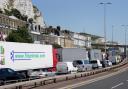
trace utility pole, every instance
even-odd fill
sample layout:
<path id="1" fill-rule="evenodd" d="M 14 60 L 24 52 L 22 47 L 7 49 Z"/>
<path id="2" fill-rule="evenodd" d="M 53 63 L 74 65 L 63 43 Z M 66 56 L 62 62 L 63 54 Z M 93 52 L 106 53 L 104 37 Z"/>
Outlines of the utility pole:
<path id="1" fill-rule="evenodd" d="M 127 27 L 128 25 L 121 25 L 124 27 L 125 33 L 125 41 L 124 39 L 125 43 L 125 46 L 124 51 L 127 59 L 127 42 L 126 44 L 127 38 L 126 34 L 127 32 Z"/>
<path id="2" fill-rule="evenodd" d="M 113 45 L 113 39 L 114 35 L 113 37 L 114 26 L 112 24 L 112 47 Z"/>
<path id="3" fill-rule="evenodd" d="M 104 43 L 105 53 L 106 55 L 106 6 L 109 4 L 113 4 L 109 2 L 105 3 L 107 2 L 102 2 L 99 4 L 103 5 L 104 9 L 104 36 L 105 42 Z"/>

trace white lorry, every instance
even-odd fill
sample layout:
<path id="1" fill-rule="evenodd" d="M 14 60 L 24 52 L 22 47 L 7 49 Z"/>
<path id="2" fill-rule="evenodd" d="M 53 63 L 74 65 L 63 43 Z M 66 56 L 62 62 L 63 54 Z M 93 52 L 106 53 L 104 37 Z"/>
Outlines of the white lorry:
<path id="1" fill-rule="evenodd" d="M 41 69 L 52 68 L 53 66 L 53 60 L 52 45 L 48 45 L 34 44 L 24 43 L 8 42 L 2 42 L 1 40 L 0 45 L 0 68 L 10 68 L 14 70 L 20 72 L 24 72 L 27 76 L 29 72 L 29 70 Z"/>
<path id="2" fill-rule="evenodd" d="M 92 66 L 93 69 L 98 68 L 102 68 L 102 62 L 101 64 L 102 59 L 102 55 L 101 50 L 97 49 L 92 49 L 89 54 L 90 64 L 91 62 Z"/>
<path id="3" fill-rule="evenodd" d="M 58 51 L 59 63 L 58 61 L 57 65 L 56 69 L 57 67 L 57 73 L 61 74 L 62 73 L 69 73 L 73 71 L 78 71 L 78 70 L 82 71 L 86 71 L 86 69 L 89 70 L 91 70 L 91 68 L 90 64 L 86 63 L 88 64 L 80 63 L 82 64 L 77 63 L 80 61 L 83 62 L 83 60 L 85 60 L 89 61 L 87 52 L 85 48 L 62 48 L 58 49 Z M 76 65 L 74 65 L 75 62 Z"/>
<path id="4" fill-rule="evenodd" d="M 59 48 L 58 51 L 59 61 L 62 62 L 73 62 L 75 60 L 79 60 L 88 58 L 87 57 L 87 52 L 85 48 Z"/>

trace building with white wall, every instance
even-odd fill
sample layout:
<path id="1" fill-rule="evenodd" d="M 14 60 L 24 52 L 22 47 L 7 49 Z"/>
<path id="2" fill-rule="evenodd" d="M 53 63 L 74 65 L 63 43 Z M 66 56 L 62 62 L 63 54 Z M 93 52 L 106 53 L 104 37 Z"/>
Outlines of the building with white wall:
<path id="1" fill-rule="evenodd" d="M 77 47 L 84 47 L 91 48 L 91 37 L 82 35 L 78 33 L 72 33 L 72 38 L 74 42 L 74 46 Z"/>

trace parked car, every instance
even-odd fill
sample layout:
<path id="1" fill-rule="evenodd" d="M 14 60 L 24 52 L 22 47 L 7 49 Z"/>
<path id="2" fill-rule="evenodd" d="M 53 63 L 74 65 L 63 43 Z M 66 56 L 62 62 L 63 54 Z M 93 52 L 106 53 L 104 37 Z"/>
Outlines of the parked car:
<path id="1" fill-rule="evenodd" d="M 102 68 L 102 65 L 100 60 L 91 60 L 90 62 L 92 65 L 93 70 L 94 69 L 98 68 Z"/>
<path id="2" fill-rule="evenodd" d="M 9 68 L 0 68 L 0 81 L 2 85 L 3 83 L 3 81 L 16 80 L 25 79 L 25 76 L 24 75 L 17 72 Z"/>
<path id="3" fill-rule="evenodd" d="M 117 64 L 121 62 L 121 60 L 120 56 L 116 55 L 118 56 L 110 56 L 109 59 L 111 61 L 113 65 Z"/>
<path id="4" fill-rule="evenodd" d="M 112 62 L 109 60 L 103 60 L 102 62 L 102 66 L 105 67 L 107 67 L 112 66 Z"/>
<path id="5" fill-rule="evenodd" d="M 112 62 L 109 60 L 105 61 L 107 62 L 108 66 L 112 66 Z"/>
<path id="6" fill-rule="evenodd" d="M 65 74 L 75 72 L 77 72 L 77 67 L 75 67 L 73 66 L 73 62 L 58 62 L 56 67 L 57 71 L 56 73 L 59 74 Z"/>
<path id="7" fill-rule="evenodd" d="M 78 69 L 77 70 L 78 72 L 82 72 L 92 70 L 92 64 L 89 63 L 89 60 L 75 60 L 74 62 L 73 60 L 73 65 L 77 67 Z"/>

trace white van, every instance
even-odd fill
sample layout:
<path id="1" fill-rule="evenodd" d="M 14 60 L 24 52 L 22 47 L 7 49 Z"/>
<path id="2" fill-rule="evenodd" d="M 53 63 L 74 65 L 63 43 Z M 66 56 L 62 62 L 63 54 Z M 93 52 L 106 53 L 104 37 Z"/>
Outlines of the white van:
<path id="1" fill-rule="evenodd" d="M 58 62 L 56 66 L 57 72 L 55 73 L 60 74 L 65 74 L 75 72 L 77 72 L 77 67 L 74 67 L 72 62 Z"/>

